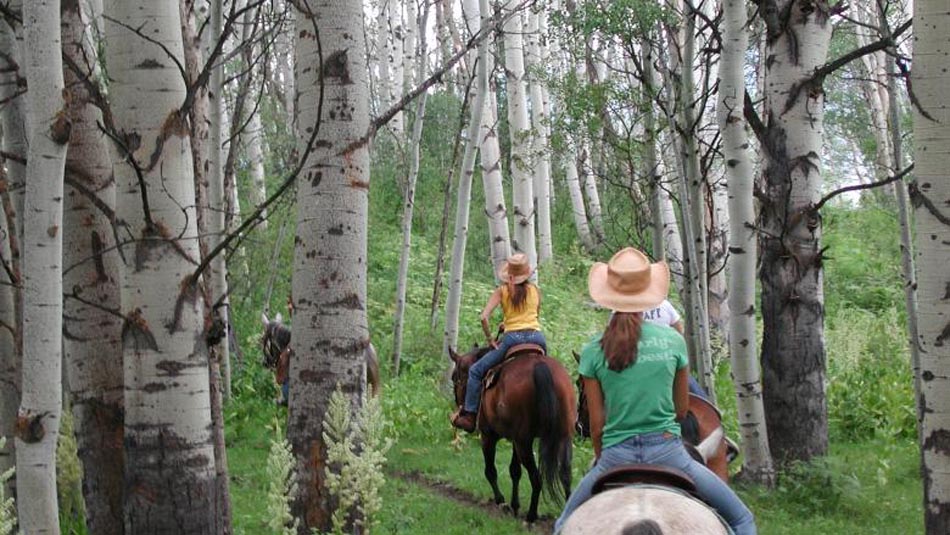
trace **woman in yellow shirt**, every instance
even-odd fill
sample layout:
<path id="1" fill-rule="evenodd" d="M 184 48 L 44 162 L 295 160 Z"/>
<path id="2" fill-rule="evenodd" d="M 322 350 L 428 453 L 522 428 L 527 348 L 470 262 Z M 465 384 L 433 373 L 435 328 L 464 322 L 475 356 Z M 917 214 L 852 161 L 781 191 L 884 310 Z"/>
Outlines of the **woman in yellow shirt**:
<path id="1" fill-rule="evenodd" d="M 539 315 L 541 302 L 541 292 L 537 286 L 528 281 L 533 272 L 526 255 L 520 253 L 510 256 L 499 272 L 499 278 L 503 284 L 494 290 L 481 314 L 481 324 L 489 344 L 493 349 L 483 356 L 470 367 L 463 408 L 453 421 L 453 425 L 468 432 L 473 432 L 476 425 L 476 416 L 480 400 L 482 381 L 488 370 L 503 359 L 508 349 L 520 344 L 533 343 L 546 349 L 546 340 L 540 329 Z M 493 312 L 499 305 L 502 309 L 505 334 L 499 343 L 492 338 L 489 321 Z"/>

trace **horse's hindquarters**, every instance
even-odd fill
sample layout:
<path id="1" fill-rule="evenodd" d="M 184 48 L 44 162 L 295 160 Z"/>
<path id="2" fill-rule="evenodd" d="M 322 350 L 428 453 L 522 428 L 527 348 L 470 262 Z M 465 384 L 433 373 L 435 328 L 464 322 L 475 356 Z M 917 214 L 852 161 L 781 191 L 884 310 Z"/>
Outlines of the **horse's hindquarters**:
<path id="1" fill-rule="evenodd" d="M 629 533 L 687 534 L 694 535 L 727 535 L 729 531 L 718 515 L 700 501 L 677 491 L 657 486 L 637 485 L 606 491 L 595 495 L 577 509 L 567 520 L 561 533 L 565 535 L 603 535 Z"/>

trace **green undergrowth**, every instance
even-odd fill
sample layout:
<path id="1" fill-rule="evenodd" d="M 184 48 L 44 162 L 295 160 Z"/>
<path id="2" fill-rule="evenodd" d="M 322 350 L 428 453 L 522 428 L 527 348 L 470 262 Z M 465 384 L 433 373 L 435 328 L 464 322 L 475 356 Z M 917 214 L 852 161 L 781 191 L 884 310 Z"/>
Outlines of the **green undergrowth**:
<path id="1" fill-rule="evenodd" d="M 831 452 L 826 458 L 785 470 L 774 490 L 737 486 L 740 494 L 756 515 L 762 534 L 920 533 L 922 502 L 914 424 L 913 391 L 905 341 L 896 221 L 891 212 L 875 208 L 852 211 L 828 206 L 823 210 L 825 243 L 830 246 L 825 263 L 827 368 Z M 400 255 L 401 184 L 405 169 L 385 163 L 395 149 L 380 138 L 376 141 L 370 202 L 367 270 L 369 323 L 383 370 L 383 408 L 394 444 L 389 451 L 377 533 L 526 533 L 521 521 L 497 513 L 488 503 L 490 497 L 478 439 L 469 435 L 456 436 L 447 419 L 454 406 L 446 385 L 447 359 L 441 354 L 443 287 L 434 325 L 430 311 L 437 256 L 444 183 L 451 150 L 449 140 L 436 137 L 425 142 L 414 221 L 400 377 L 394 377 L 390 369 L 397 266 Z M 235 279 L 234 320 L 243 351 L 243 363 L 235 368 L 234 399 L 225 410 L 235 534 L 266 533 L 267 455 L 287 410 L 274 405 L 276 391 L 271 374 L 259 366 L 260 311 L 284 312 L 293 260 L 293 225 L 287 209 L 278 207 L 269 227 L 253 234 L 246 244 L 247 274 Z M 542 321 L 551 352 L 574 375 L 577 369 L 570 353 L 604 325 L 608 313 L 591 307 L 586 293 L 586 275 L 592 262 L 610 257 L 606 250 L 593 257 L 581 252 L 574 234 L 567 195 L 558 195 L 553 218 L 556 261 L 538 268 L 544 297 Z M 460 351 L 483 339 L 477 317 L 493 286 L 480 177 L 475 175 L 458 344 Z M 717 350 L 716 390 L 729 436 L 739 438 L 735 402 L 726 351 Z M 457 112 L 450 102 L 430 98 L 432 121 L 440 121 L 437 132 L 452 131 Z M 508 499 L 511 445 L 500 443 L 496 460 L 501 488 Z M 592 458 L 590 442 L 575 441 L 574 482 L 578 482 Z M 549 522 L 559 513 L 559 507 L 542 498 L 540 515 Z M 530 485 L 525 476 L 521 484 L 522 517 L 528 502 Z M 289 228 L 280 248 L 273 247 L 285 219 Z M 451 251 L 451 230 L 445 246 Z"/>

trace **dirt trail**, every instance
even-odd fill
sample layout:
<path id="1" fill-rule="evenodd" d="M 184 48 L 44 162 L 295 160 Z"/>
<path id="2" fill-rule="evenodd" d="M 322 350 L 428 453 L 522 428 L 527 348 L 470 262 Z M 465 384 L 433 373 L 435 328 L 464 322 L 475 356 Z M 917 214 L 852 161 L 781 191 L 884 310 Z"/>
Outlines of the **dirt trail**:
<path id="1" fill-rule="evenodd" d="M 395 471 L 390 471 L 391 475 L 404 481 L 418 485 L 425 488 L 434 493 L 468 507 L 478 508 L 490 516 L 497 518 L 511 518 L 510 512 L 506 506 L 500 507 L 486 499 L 481 499 L 448 483 L 436 480 L 418 471 L 407 472 Z M 534 524 L 529 526 L 524 524 L 523 517 L 524 511 L 520 511 L 523 526 L 535 533 L 543 533 L 548 534 L 552 533 L 555 519 L 541 516 Z"/>

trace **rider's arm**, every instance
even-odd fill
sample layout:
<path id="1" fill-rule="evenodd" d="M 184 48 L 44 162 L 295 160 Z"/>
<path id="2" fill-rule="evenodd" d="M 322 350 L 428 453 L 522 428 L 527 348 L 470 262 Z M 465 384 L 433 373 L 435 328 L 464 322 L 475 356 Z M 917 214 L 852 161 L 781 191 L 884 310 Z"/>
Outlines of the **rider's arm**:
<path id="1" fill-rule="evenodd" d="M 675 329 L 680 335 L 684 335 L 684 326 L 682 320 L 678 320 L 672 324 L 671 323 L 671 327 Z"/>
<path id="2" fill-rule="evenodd" d="M 501 303 L 501 287 L 495 289 L 495 290 L 489 298 L 481 314 L 481 324 L 486 338 L 490 343 L 493 339 L 489 322 L 492 313 Z"/>
<path id="3" fill-rule="evenodd" d="M 689 374 L 689 367 L 685 366 L 676 371 L 673 384 L 673 397 L 676 416 L 676 420 L 680 420 L 686 416 L 689 406 L 689 392 L 688 388 Z"/>
<path id="4" fill-rule="evenodd" d="M 605 423 L 605 415 L 603 394 L 600 383 L 597 379 L 582 376 L 584 387 L 584 391 L 587 397 L 591 438 L 595 455 L 595 459 L 599 459 L 601 452 L 603 431 Z"/>

